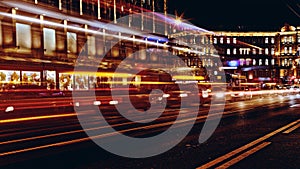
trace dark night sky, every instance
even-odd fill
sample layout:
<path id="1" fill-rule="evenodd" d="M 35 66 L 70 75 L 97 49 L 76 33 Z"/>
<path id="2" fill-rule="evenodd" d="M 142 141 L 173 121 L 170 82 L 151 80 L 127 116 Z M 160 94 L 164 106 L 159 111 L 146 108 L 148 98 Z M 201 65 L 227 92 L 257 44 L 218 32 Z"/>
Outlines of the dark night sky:
<path id="1" fill-rule="evenodd" d="M 279 31 L 282 26 L 286 23 L 296 26 L 300 26 L 300 5 L 297 6 L 297 0 L 175 0 L 169 0 L 168 5 L 168 9 L 170 14 L 174 14 L 175 9 L 179 15 L 184 13 L 184 18 L 189 20 L 193 24 L 206 29 L 211 30 L 230 30 L 253 31 L 257 30 L 268 31 Z M 294 12 L 288 7 L 293 8 Z M 300 1 L 298 0 L 298 4 L 300 4 Z"/>

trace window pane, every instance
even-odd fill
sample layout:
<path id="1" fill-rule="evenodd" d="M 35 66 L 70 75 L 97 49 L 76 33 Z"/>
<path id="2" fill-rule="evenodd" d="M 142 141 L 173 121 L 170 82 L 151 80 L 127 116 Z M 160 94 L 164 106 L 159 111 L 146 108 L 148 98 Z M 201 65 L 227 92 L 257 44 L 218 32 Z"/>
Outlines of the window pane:
<path id="1" fill-rule="evenodd" d="M 73 53 L 73 54 L 77 53 L 77 45 L 76 41 L 77 43 L 77 38 L 76 33 L 67 32 L 67 39 L 68 53 Z"/>
<path id="2" fill-rule="evenodd" d="M 30 49 L 31 47 L 31 29 L 30 25 L 20 24 L 21 23 L 16 23 L 16 45 L 21 48 L 23 48 Z"/>
<path id="3" fill-rule="evenodd" d="M 44 44 L 45 54 L 50 54 L 56 50 L 56 43 L 55 30 L 53 29 L 45 28 L 43 29 L 44 33 Z"/>

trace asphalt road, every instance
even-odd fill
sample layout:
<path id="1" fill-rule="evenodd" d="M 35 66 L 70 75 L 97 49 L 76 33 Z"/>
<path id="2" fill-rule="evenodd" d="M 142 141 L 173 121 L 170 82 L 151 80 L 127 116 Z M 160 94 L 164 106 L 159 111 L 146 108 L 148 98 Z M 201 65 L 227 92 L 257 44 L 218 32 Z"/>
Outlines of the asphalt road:
<path id="1" fill-rule="evenodd" d="M 108 152 L 97 145 L 87 136 L 78 121 L 78 117 L 85 119 L 89 130 L 104 130 L 107 126 L 97 119 L 95 113 L 88 108 L 82 115 L 75 113 L 68 108 L 48 108 L 51 104 L 55 105 L 60 104 L 73 106 L 70 99 L 57 99 L 46 98 L 28 101 L 36 104 L 45 102 L 47 106 L 36 110 L 34 106 L 30 111 L 2 113 L 0 121 L 1 128 L 0 133 L 0 168 L 128 168 L 176 168 L 180 169 L 207 168 L 300 168 L 300 145 L 300 129 L 300 95 L 290 95 L 286 96 L 270 96 L 262 98 L 255 98 L 251 100 L 226 103 L 225 110 L 222 112 L 222 106 L 211 107 L 207 104 L 200 108 L 196 123 L 185 139 L 168 151 L 156 156 L 145 158 L 125 158 Z M 118 131 L 126 135 L 134 137 L 149 137 L 154 136 L 168 129 L 176 119 L 178 112 L 178 108 L 169 108 L 156 120 L 146 124 L 134 123 L 119 116 L 111 106 L 107 105 L 100 108 L 105 111 L 105 119 Z M 210 108 L 215 110 L 216 114 L 220 113 L 222 118 L 217 128 L 209 139 L 203 143 L 198 142 L 200 133 Z M 185 118 L 180 122 L 179 129 L 194 122 L 188 108 L 182 108 Z M 99 139 L 106 139 L 121 145 L 120 140 L 113 139 L 116 133 L 107 133 L 95 137 Z M 129 116 L 142 121 L 147 121 L 143 116 L 129 112 Z M 150 149 L 159 148 L 163 145 L 157 145 L 157 147 L 144 147 L 143 151 Z M 213 115 L 210 120 L 216 120 Z M 168 144 L 164 142 L 160 144 Z"/>

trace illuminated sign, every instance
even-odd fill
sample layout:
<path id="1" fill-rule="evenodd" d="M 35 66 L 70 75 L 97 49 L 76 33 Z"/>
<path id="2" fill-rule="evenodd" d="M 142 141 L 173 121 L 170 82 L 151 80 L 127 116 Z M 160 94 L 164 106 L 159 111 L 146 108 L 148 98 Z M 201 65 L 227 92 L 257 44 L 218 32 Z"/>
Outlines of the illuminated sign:
<path id="1" fill-rule="evenodd" d="M 238 67 L 239 66 L 239 62 L 234 60 L 230 61 L 229 60 L 228 65 L 231 67 Z"/>

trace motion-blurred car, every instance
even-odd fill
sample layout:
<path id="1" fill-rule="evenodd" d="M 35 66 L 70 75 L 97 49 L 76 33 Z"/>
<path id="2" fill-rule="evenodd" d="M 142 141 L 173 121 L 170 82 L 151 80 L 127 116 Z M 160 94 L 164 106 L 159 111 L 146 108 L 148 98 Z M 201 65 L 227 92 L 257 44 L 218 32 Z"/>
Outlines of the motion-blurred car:
<path id="1" fill-rule="evenodd" d="M 250 88 L 243 86 L 234 86 L 236 87 L 232 87 L 228 89 L 227 100 L 230 101 L 244 100 L 248 100 L 252 99 L 253 96 L 251 90 L 248 89 Z"/>
<path id="2" fill-rule="evenodd" d="M 300 87 L 296 85 L 292 85 L 289 90 L 290 90 L 292 94 L 299 94 L 300 92 Z"/>

